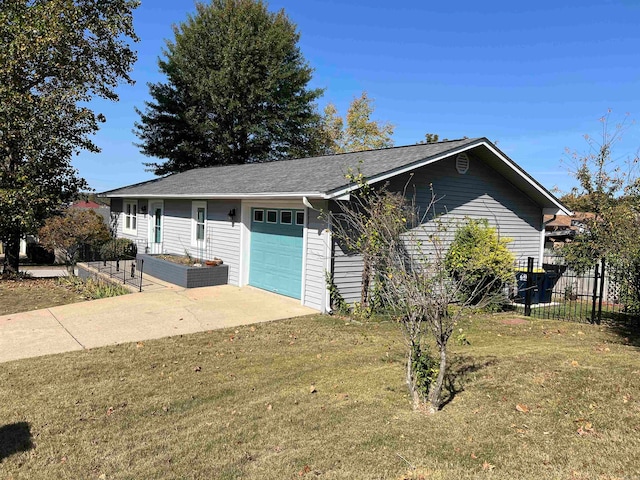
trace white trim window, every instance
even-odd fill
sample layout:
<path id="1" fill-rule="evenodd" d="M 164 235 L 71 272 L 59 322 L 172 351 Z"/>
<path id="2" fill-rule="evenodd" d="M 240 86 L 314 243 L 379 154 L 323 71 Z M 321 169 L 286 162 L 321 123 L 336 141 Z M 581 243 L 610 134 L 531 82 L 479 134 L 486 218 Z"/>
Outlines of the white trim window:
<path id="1" fill-rule="evenodd" d="M 137 200 L 124 200 L 123 205 L 124 220 L 123 225 L 123 233 L 127 234 L 136 235 L 137 233 L 137 216 L 138 204 Z"/>
<path id="2" fill-rule="evenodd" d="M 192 201 L 192 246 L 200 245 L 206 242 L 206 228 L 207 206 L 207 201 Z"/>

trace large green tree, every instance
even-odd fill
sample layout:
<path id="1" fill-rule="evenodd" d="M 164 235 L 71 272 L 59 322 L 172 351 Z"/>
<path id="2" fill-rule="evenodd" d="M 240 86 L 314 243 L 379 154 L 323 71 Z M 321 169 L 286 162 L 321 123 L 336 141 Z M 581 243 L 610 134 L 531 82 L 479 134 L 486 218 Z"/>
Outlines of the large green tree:
<path id="1" fill-rule="evenodd" d="M 620 139 L 632 125 L 626 119 L 611 127 L 608 114 L 601 118 L 602 132 L 597 137 L 585 136 L 589 150 L 581 153 L 569 152 L 573 172 L 580 185 L 562 198 L 570 208 L 594 213 L 583 221 L 585 228 L 572 242 L 564 245 L 562 252 L 569 263 L 579 271 L 588 269 L 601 259 L 607 260 L 608 275 L 613 277 L 619 288 L 619 301 L 631 311 L 640 311 L 640 179 L 637 168 L 640 160 L 637 153 L 626 155 L 620 152 Z"/>
<path id="2" fill-rule="evenodd" d="M 368 97 L 367 92 L 362 92 L 361 96 L 352 101 L 347 111 L 345 120 L 341 118 L 334 104 L 330 103 L 325 107 L 322 124 L 329 152 L 344 153 L 392 147 L 394 143 L 392 137 L 395 127 L 389 123 L 383 123 L 371 118 L 374 111 L 373 100 Z"/>
<path id="3" fill-rule="evenodd" d="M 166 81 L 148 85 L 153 101 L 147 102 L 134 131 L 141 141 L 139 146 L 145 155 L 165 160 L 144 164 L 157 175 L 183 171 L 195 167 L 279 160 L 314 154 L 320 152 L 323 138 L 315 102 L 323 90 L 307 88 L 313 74 L 298 46 L 299 36 L 296 27 L 282 10 L 276 13 L 269 12 L 265 2 L 253 0 L 214 0 L 209 4 L 197 3 L 195 14 L 188 17 L 186 21 L 174 27 L 175 41 L 168 41 L 159 64 L 160 70 L 166 77 Z"/>
<path id="4" fill-rule="evenodd" d="M 129 40 L 137 41 L 132 24 L 132 12 L 138 4 L 136 0 L 3 0 L 0 7 L 0 237 L 5 245 L 4 273 L 17 272 L 19 265 L 19 241 L 25 234 L 35 233 L 44 220 L 59 209 L 61 204 L 70 200 L 86 185 L 71 164 L 71 157 L 81 150 L 100 151 L 91 138 L 105 118 L 90 108 L 89 102 L 96 97 L 117 101 L 115 89 L 121 81 L 132 83 L 129 73 L 136 56 L 129 46 Z"/>

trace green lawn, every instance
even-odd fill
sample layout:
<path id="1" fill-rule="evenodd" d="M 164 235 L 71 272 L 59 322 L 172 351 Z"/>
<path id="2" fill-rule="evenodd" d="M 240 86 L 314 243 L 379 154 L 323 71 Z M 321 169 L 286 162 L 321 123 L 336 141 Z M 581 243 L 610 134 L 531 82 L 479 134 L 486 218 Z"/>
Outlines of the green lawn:
<path id="1" fill-rule="evenodd" d="M 467 318 L 458 325 L 472 345 L 454 347 L 457 392 L 440 413 L 431 417 L 412 412 L 403 382 L 404 348 L 395 323 L 352 324 L 338 318 L 315 316 L 246 327 L 0 364 L 0 478 L 143 478 L 285 479 L 514 478 L 607 479 L 640 477 L 640 354 L 637 337 L 623 335 L 603 327 L 531 319 L 511 325 L 515 316 L 500 316 Z"/>

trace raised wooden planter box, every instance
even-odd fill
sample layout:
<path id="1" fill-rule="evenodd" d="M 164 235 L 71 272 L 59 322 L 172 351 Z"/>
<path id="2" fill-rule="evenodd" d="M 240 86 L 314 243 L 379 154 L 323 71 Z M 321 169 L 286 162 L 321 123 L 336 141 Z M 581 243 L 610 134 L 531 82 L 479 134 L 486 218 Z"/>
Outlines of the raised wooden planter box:
<path id="1" fill-rule="evenodd" d="M 182 265 L 156 257 L 158 256 L 147 254 L 137 254 L 136 259 L 138 272 L 143 267 L 143 273 L 173 284 L 187 288 L 221 285 L 228 283 L 228 265 L 224 264 L 212 267 L 207 266 L 197 267 Z M 140 265 L 144 259 L 144 267 Z"/>

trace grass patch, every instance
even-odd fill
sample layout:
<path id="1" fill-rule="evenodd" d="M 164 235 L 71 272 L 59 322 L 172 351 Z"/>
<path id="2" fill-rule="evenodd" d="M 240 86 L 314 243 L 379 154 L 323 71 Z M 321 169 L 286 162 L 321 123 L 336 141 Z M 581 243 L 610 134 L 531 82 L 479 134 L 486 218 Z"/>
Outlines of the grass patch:
<path id="1" fill-rule="evenodd" d="M 50 279 L 23 277 L 25 278 L 0 279 L 0 315 L 4 315 L 79 302 L 85 300 L 85 298 L 82 293 L 61 283 L 56 279 Z"/>
<path id="2" fill-rule="evenodd" d="M 338 318 L 318 316 L 25 360 L 3 364 L 0 374 L 0 478 L 249 478 L 272 479 L 315 478 L 331 479 L 428 478 L 627 478 L 640 476 L 640 467 L 635 457 L 640 446 L 640 363 L 639 350 L 608 328 L 532 319 L 517 324 L 508 315 L 465 318 L 459 325 L 471 345 L 453 345 L 455 378 L 451 378 L 451 396 L 443 411 L 429 418 L 412 412 L 404 381 L 404 348 L 396 325 L 390 322 L 346 323 Z M 2 427 L 22 435 L 2 436 Z"/>
<path id="3" fill-rule="evenodd" d="M 43 278 L 23 277 L 15 277 L 7 279 L 0 279 L 0 315 L 5 315 L 69 304 L 83 301 L 109 297 L 131 293 L 129 289 L 121 285 L 103 281 L 91 279 L 84 281 L 78 277 Z"/>

